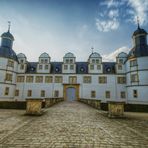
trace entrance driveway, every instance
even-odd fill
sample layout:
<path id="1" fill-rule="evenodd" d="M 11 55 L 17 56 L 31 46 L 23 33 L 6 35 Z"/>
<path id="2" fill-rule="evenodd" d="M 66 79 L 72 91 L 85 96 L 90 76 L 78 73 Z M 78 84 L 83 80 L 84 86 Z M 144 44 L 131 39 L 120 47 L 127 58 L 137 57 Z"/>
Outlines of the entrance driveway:
<path id="1" fill-rule="evenodd" d="M 97 110 L 86 105 L 78 102 L 67 102 L 65 101 L 53 106 L 53 107 L 47 109 L 46 113 L 42 116 L 34 117 L 28 116 L 24 116 L 25 111 L 21 110 L 0 110 L 0 148 L 62 148 L 107 148 L 121 148 L 119 147 L 128 148 L 148 148 L 148 117 L 146 113 L 141 117 L 140 115 L 136 116 L 136 114 L 132 114 L 125 113 L 128 118 L 122 119 L 110 119 L 107 117 L 105 112 Z"/>

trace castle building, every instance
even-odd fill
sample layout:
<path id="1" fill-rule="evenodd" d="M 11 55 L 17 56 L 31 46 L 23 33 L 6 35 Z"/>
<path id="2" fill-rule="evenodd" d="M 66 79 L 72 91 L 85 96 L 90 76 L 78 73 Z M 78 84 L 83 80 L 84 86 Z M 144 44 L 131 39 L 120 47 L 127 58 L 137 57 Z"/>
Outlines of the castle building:
<path id="1" fill-rule="evenodd" d="M 6 32 L 1 35 L 0 58 L 0 100 L 24 100 L 27 98 L 51 98 L 56 97 L 63 98 L 66 100 L 78 100 L 79 98 L 98 99 L 104 102 L 111 100 L 116 100 L 118 101 L 123 100 L 127 103 L 136 104 L 148 104 L 148 53 L 147 36 L 147 32 L 138 26 L 137 30 L 133 33 L 132 37 L 133 41 L 133 47 L 128 54 L 123 52 L 119 53 L 116 58 L 116 62 L 102 62 L 102 58 L 100 54 L 96 52 L 92 52 L 87 61 L 81 62 L 77 62 L 76 58 L 74 54 L 70 52 L 65 54 L 62 62 L 52 62 L 50 56 L 46 53 L 42 53 L 39 57 L 38 62 L 31 62 L 27 61 L 27 57 L 22 53 L 16 55 L 13 49 L 14 36 L 10 33 L 10 29 Z"/>

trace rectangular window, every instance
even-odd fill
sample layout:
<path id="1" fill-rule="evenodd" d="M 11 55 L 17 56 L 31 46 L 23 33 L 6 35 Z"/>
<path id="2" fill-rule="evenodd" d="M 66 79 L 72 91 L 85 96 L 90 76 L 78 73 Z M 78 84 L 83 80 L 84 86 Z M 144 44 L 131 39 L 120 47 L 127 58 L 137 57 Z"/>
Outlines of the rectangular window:
<path id="1" fill-rule="evenodd" d="M 39 69 L 41 70 L 42 69 L 42 65 L 39 65 Z"/>
<path id="2" fill-rule="evenodd" d="M 131 60 L 130 63 L 131 68 L 133 66 L 137 66 L 137 60 L 135 59 L 136 60 Z"/>
<path id="3" fill-rule="evenodd" d="M 10 67 L 14 67 L 14 61 L 8 60 L 8 64 L 6 64 Z"/>
<path id="4" fill-rule="evenodd" d="M 53 79 L 52 76 L 45 76 L 45 83 L 52 83 Z"/>
<path id="5" fill-rule="evenodd" d="M 91 98 L 96 98 L 96 91 L 91 91 Z"/>
<path id="6" fill-rule="evenodd" d="M 131 82 L 138 82 L 138 74 L 131 74 Z"/>
<path id="7" fill-rule="evenodd" d="M 22 70 L 24 69 L 24 65 L 22 63 L 20 66 L 21 71 Z"/>
<path id="8" fill-rule="evenodd" d="M 43 76 L 36 76 L 36 83 L 43 83 Z"/>
<path id="9" fill-rule="evenodd" d="M 64 70 L 67 70 L 68 69 L 68 65 L 64 65 Z"/>
<path id="10" fill-rule="evenodd" d="M 26 79 L 27 84 L 28 83 L 32 83 L 33 81 L 33 76 L 27 76 Z"/>
<path id="11" fill-rule="evenodd" d="M 117 83 L 120 84 L 125 84 L 126 82 L 126 77 L 117 77 Z"/>
<path id="12" fill-rule="evenodd" d="M 17 82 L 24 82 L 24 76 L 17 76 Z"/>
<path id="13" fill-rule="evenodd" d="M 19 90 L 17 90 L 19 89 L 15 90 L 15 96 L 19 96 Z"/>
<path id="14" fill-rule="evenodd" d="M 44 63 L 44 61 L 45 60 L 41 59 L 41 63 Z"/>
<path id="15" fill-rule="evenodd" d="M 105 76 L 100 76 L 99 79 L 99 83 L 103 84 L 106 83 L 107 83 L 107 77 Z"/>
<path id="16" fill-rule="evenodd" d="M 54 97 L 57 98 L 59 97 L 59 92 L 60 91 L 56 90 L 54 92 Z"/>
<path id="17" fill-rule="evenodd" d="M 20 60 L 20 63 L 24 63 L 24 60 Z"/>
<path id="18" fill-rule="evenodd" d="M 137 90 L 133 90 L 133 97 L 136 98 L 138 97 L 138 93 Z"/>
<path id="19" fill-rule="evenodd" d="M 6 96 L 9 95 L 9 87 L 6 87 L 5 90 L 5 94 Z"/>
<path id="20" fill-rule="evenodd" d="M 32 95 L 32 90 L 28 90 L 27 95 L 29 97 L 33 96 Z"/>
<path id="21" fill-rule="evenodd" d="M 122 91 L 120 95 L 121 98 L 126 98 L 126 95 L 124 91 Z"/>
<path id="22" fill-rule="evenodd" d="M 119 63 L 122 64 L 123 64 L 123 59 L 119 59 Z"/>
<path id="23" fill-rule="evenodd" d="M 41 97 L 45 97 L 45 90 L 41 90 Z"/>
<path id="24" fill-rule="evenodd" d="M 118 70 L 122 70 L 122 65 L 120 63 L 118 66 Z"/>
<path id="25" fill-rule="evenodd" d="M 74 84 L 77 83 L 77 77 L 75 76 L 70 76 L 69 78 L 69 82 L 70 84 Z"/>
<path id="26" fill-rule="evenodd" d="M 83 83 L 91 83 L 91 76 L 84 76 L 83 79 Z"/>
<path id="27" fill-rule="evenodd" d="M 6 73 L 6 77 L 5 80 L 8 81 L 12 81 L 12 74 L 8 73 Z"/>
<path id="28" fill-rule="evenodd" d="M 107 91 L 105 92 L 106 98 L 110 98 L 110 91 Z"/>
<path id="29" fill-rule="evenodd" d="M 70 70 L 73 70 L 74 69 L 74 65 L 70 65 Z"/>
<path id="30" fill-rule="evenodd" d="M 100 70 L 101 69 L 101 65 L 97 65 L 97 69 Z"/>
<path id="31" fill-rule="evenodd" d="M 55 76 L 55 83 L 62 83 L 63 79 L 62 76 Z"/>
<path id="32" fill-rule="evenodd" d="M 96 64 L 99 64 L 99 60 L 97 58 L 96 60 Z"/>
<path id="33" fill-rule="evenodd" d="M 66 59 L 66 63 L 68 64 L 69 63 L 69 59 Z"/>
<path id="34" fill-rule="evenodd" d="M 48 59 L 46 59 L 44 61 L 46 65 L 48 63 Z"/>
<path id="35" fill-rule="evenodd" d="M 70 63 L 72 64 L 73 63 L 73 59 L 70 59 Z"/>
<path id="36" fill-rule="evenodd" d="M 49 66 L 47 65 L 45 65 L 45 70 L 48 70 Z"/>
<path id="37" fill-rule="evenodd" d="M 90 65 L 90 70 L 94 70 L 94 65 Z"/>
<path id="38" fill-rule="evenodd" d="M 92 63 L 95 63 L 95 59 L 92 59 Z"/>

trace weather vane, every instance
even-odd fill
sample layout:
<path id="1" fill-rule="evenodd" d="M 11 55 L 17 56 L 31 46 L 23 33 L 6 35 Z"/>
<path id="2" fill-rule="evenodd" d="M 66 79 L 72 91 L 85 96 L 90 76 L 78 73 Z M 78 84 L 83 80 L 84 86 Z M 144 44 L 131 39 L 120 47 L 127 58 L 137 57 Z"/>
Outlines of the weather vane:
<path id="1" fill-rule="evenodd" d="M 12 22 L 8 21 L 8 33 L 10 31 L 11 23 Z"/>

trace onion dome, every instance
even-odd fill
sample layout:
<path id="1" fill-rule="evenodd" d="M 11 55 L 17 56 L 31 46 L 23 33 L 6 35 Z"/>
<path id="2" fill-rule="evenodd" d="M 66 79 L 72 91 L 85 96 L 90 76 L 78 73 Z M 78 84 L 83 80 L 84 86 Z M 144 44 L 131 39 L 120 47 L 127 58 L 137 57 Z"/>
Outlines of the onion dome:
<path id="1" fill-rule="evenodd" d="M 4 32 L 1 36 L 2 38 L 6 38 L 11 40 L 14 41 L 14 37 L 13 36 L 9 31 L 8 29 L 8 32 Z"/>
<path id="2" fill-rule="evenodd" d="M 147 35 L 147 32 L 143 29 L 139 27 L 139 24 L 138 27 L 136 31 L 134 31 L 133 36 L 140 35 L 138 34 L 143 34 Z"/>

